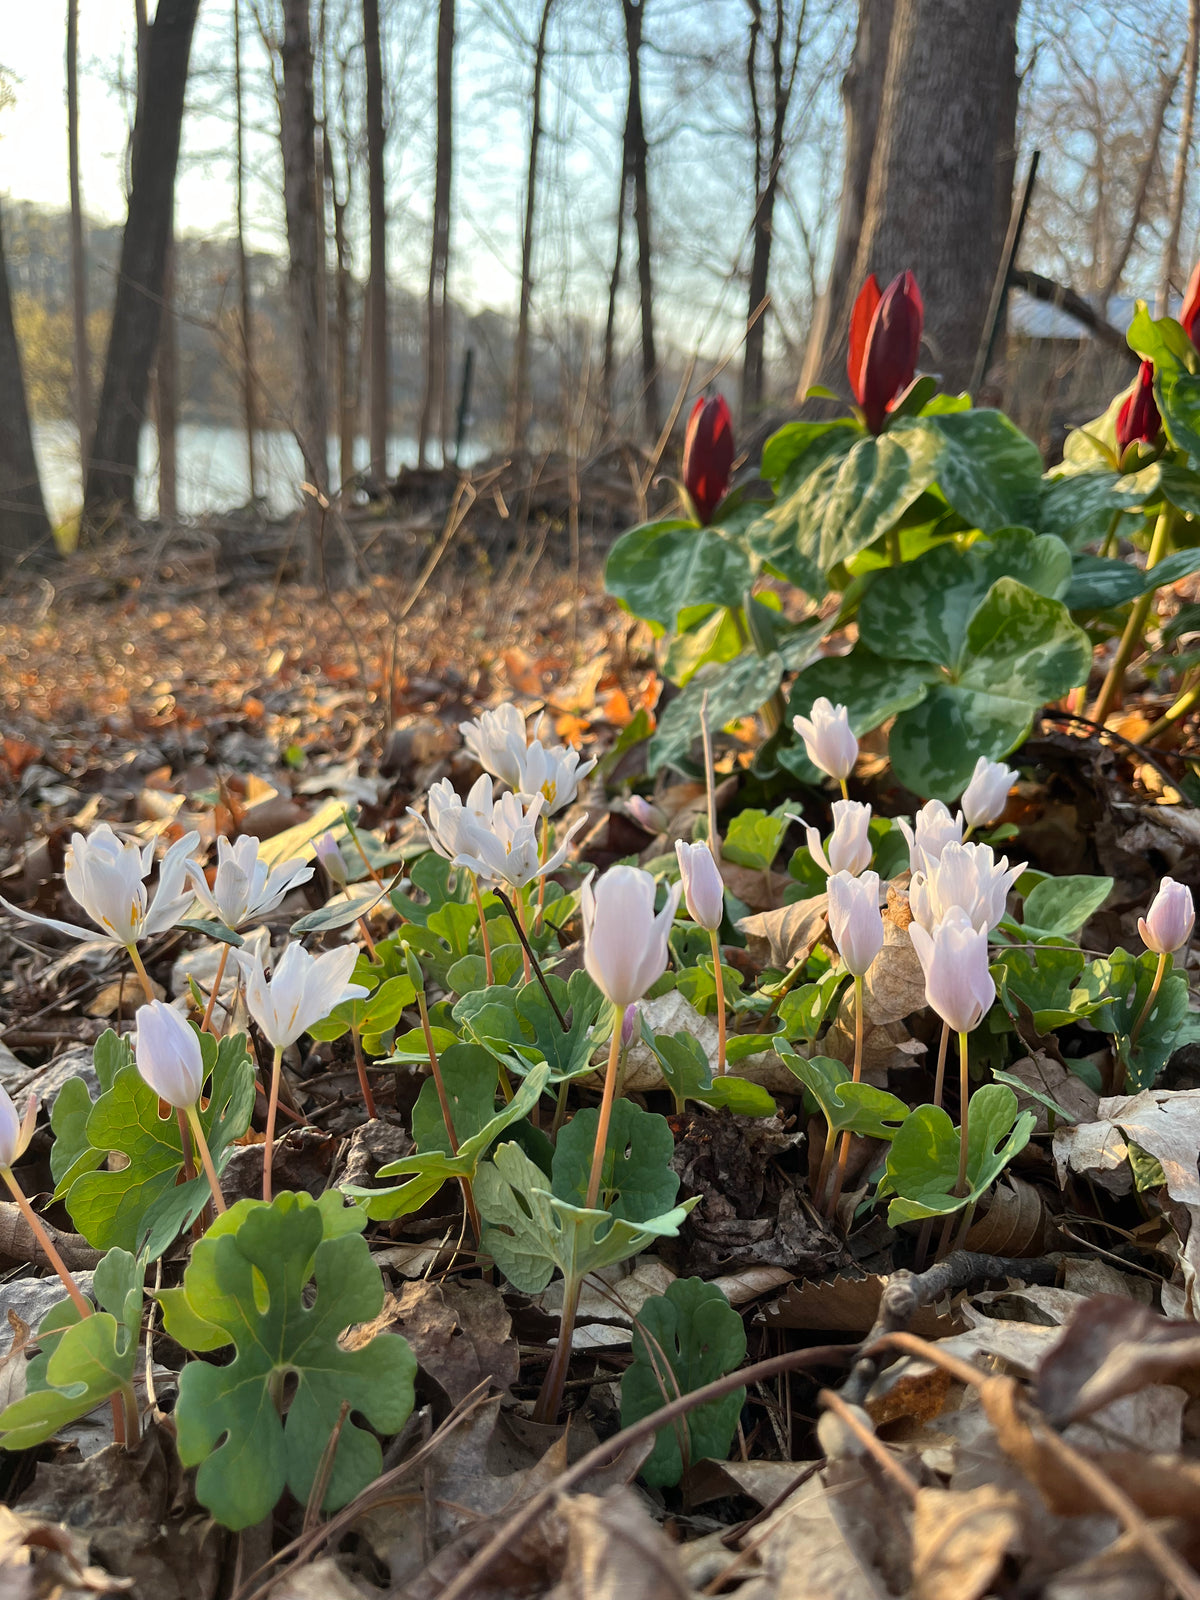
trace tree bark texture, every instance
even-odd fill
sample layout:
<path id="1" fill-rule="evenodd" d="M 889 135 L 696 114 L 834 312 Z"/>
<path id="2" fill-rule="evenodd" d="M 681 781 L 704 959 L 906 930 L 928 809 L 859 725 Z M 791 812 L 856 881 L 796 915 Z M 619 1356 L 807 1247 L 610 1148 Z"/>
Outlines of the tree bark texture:
<path id="1" fill-rule="evenodd" d="M 178 516 L 178 467 L 177 444 L 179 373 L 178 368 L 178 343 L 175 304 L 175 250 L 173 239 L 168 252 L 163 291 L 163 308 L 154 378 L 155 418 L 159 454 L 158 489 L 158 515 L 160 521 L 171 524 Z"/>
<path id="2" fill-rule="evenodd" d="M 523 229 L 518 324 L 514 354 L 514 371 L 511 410 L 511 447 L 515 454 L 525 448 L 529 416 L 529 326 L 533 285 L 532 263 L 538 163 L 542 130 L 542 91 L 548 27 L 554 0 L 544 0 L 535 48 L 532 96 L 533 102 Z"/>
<path id="3" fill-rule="evenodd" d="M 257 404 L 254 371 L 252 315 L 249 270 L 245 239 L 245 135 L 241 64 L 241 0 L 234 0 L 233 19 L 234 91 L 236 137 L 235 208 L 239 303 L 239 329 L 242 348 L 242 372 L 241 395 L 246 440 L 248 475 L 248 498 L 252 504 L 258 497 L 256 450 Z"/>
<path id="4" fill-rule="evenodd" d="M 872 161 L 881 110 L 896 0 L 860 0 L 854 51 L 842 84 L 845 132 L 844 172 L 835 245 L 826 289 L 816 306 L 796 397 L 799 402 L 812 384 L 838 382 L 837 360 L 847 347 L 850 312 L 859 286 L 853 279 L 854 262 L 862 230 Z"/>
<path id="5" fill-rule="evenodd" d="M 939 374 L 944 388 L 953 393 L 969 382 L 1011 205 L 1017 95 L 1015 27 L 1020 0 L 896 0 L 886 78 L 861 234 L 851 276 L 851 294 L 872 271 L 883 286 L 906 267 L 914 272 L 926 305 L 924 364 Z M 837 365 L 844 367 L 845 341 L 839 341 Z"/>
<path id="6" fill-rule="evenodd" d="M 383 101 L 383 75 L 380 31 L 379 0 L 363 0 L 363 18 L 366 91 L 367 165 L 370 259 L 368 287 L 369 307 L 368 318 L 373 333 L 369 357 L 368 422 L 371 472 L 380 477 L 386 476 L 390 376 L 386 247 L 385 131 Z"/>
<path id="7" fill-rule="evenodd" d="M 436 427 L 442 434 L 442 453 L 445 460 L 448 407 L 448 362 L 449 348 L 446 298 L 449 258 L 453 133 L 453 67 L 455 32 L 455 0 L 439 0 L 436 72 L 437 114 L 435 188 L 427 306 L 425 387 L 418 435 L 418 465 L 426 465 L 429 439 Z"/>
<path id="8" fill-rule="evenodd" d="M 199 0 L 159 0 L 153 23 L 146 29 L 145 70 L 139 72 L 139 109 L 133 144 L 132 175 L 128 214 L 122 242 L 112 323 L 85 492 L 85 526 L 94 532 L 105 518 L 132 505 L 136 475 L 140 430 L 146 418 L 148 390 L 162 319 L 162 300 L 174 209 L 174 191 L 190 51 Z"/>
<path id="9" fill-rule="evenodd" d="M 20 356 L 14 328 L 4 254 L 2 224 L 0 218 L 0 577 L 19 560 L 40 551 L 51 554 L 52 546 L 33 447 Z"/>
<path id="10" fill-rule="evenodd" d="M 645 11 L 648 0 L 622 0 L 626 35 L 629 77 L 629 86 L 625 133 L 625 165 L 633 188 L 633 213 L 638 245 L 638 271 L 642 361 L 642 405 L 647 444 L 653 446 L 661 430 L 661 409 L 653 314 L 652 257 L 648 176 L 648 146 L 644 122 L 640 75 L 640 61 Z"/>
<path id="11" fill-rule="evenodd" d="M 85 249 L 79 167 L 78 65 L 78 0 L 68 0 L 66 55 L 72 301 L 73 317 L 76 416 L 80 447 L 81 473 L 86 478 L 88 449 L 91 443 L 93 420 L 90 357 L 87 327 L 86 253 Z"/>

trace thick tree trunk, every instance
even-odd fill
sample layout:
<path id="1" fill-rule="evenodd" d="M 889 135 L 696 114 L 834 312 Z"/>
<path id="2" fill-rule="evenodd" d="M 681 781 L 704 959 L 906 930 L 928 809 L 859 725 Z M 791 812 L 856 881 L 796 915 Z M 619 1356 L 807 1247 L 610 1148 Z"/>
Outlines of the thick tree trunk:
<path id="1" fill-rule="evenodd" d="M 915 273 L 926 307 L 925 341 L 932 366 L 949 392 L 963 388 L 969 380 L 998 262 L 1011 201 L 1016 106 L 1015 25 L 1020 0 L 897 0 L 882 104 L 861 235 L 852 274 L 855 288 L 873 270 L 882 286 L 906 267 Z"/>
<path id="2" fill-rule="evenodd" d="M 798 402 L 813 384 L 838 382 L 837 361 L 847 344 L 850 313 L 859 285 L 852 276 L 863 220 L 883 93 L 896 0 L 860 0 L 854 53 L 842 83 L 845 129 L 845 151 L 843 181 L 835 245 L 826 289 L 816 306 L 796 396 Z"/>
<path id="3" fill-rule="evenodd" d="M 383 77 L 378 0 L 363 0 L 363 14 L 366 90 L 367 168 L 370 247 L 370 270 L 367 290 L 372 341 L 370 349 L 368 405 L 371 472 L 381 477 L 386 476 L 390 373 L 387 305 L 385 149 L 386 134 L 383 107 Z"/>
<path id="4" fill-rule="evenodd" d="M 318 225 L 312 42 L 309 25 L 308 0 L 285 0 L 282 54 L 283 93 L 281 111 L 281 139 L 284 169 L 284 195 L 289 255 L 288 286 L 297 359 L 296 431 L 301 445 L 308 482 L 324 493 L 327 487 L 327 393 L 320 304 L 320 276 L 321 232 Z M 315 575 L 319 562 L 318 542 L 321 519 L 313 499 L 309 497 L 309 576 Z"/>
<path id="5" fill-rule="evenodd" d="M 85 493 L 85 525 L 95 530 L 105 517 L 132 505 L 137 467 L 139 433 L 146 416 L 148 387 L 161 325 L 162 299 L 174 207 L 174 190 L 190 50 L 200 0 L 159 0 L 153 24 L 148 27 L 137 124 L 135 129 L 129 209 L 122 244 L 113 317 Z"/>
<path id="6" fill-rule="evenodd" d="M 1171 286 L 1180 277 L 1178 256 L 1179 240 L 1185 199 L 1194 120 L 1198 69 L 1200 65 L 1200 0 L 1189 0 L 1189 13 L 1183 103 L 1170 200 L 1168 237 L 1164 251 L 1155 313 L 1160 317 L 1167 315 Z"/>
<path id="7" fill-rule="evenodd" d="M 427 306 L 425 386 L 418 435 L 418 466 L 426 465 L 429 439 L 436 428 L 442 433 L 444 461 L 446 422 L 448 415 L 448 335 L 446 297 L 449 257 L 453 124 L 453 64 L 455 33 L 455 0 L 440 0 L 437 42 L 436 82 L 437 102 L 437 137 L 434 206 Z"/>
<path id="8" fill-rule="evenodd" d="M 247 452 L 249 501 L 254 502 L 258 495 L 256 451 L 257 401 L 254 375 L 252 318 L 249 270 L 245 241 L 245 212 L 244 109 L 241 72 L 240 0 L 234 0 L 233 19 L 234 87 L 236 136 L 236 247 L 238 270 L 240 336 L 242 347 L 242 377 L 241 392 Z"/>
<path id="9" fill-rule="evenodd" d="M 93 425 L 90 356 L 87 326 L 86 258 L 80 185 L 78 131 L 78 0 L 68 0 L 66 55 L 72 299 L 74 345 L 76 419 L 80 445 L 81 479 L 86 479 L 88 450 L 91 443 Z"/>
<path id="10" fill-rule="evenodd" d="M 633 214 L 638 243 L 638 273 L 642 354 L 643 414 L 648 446 L 653 446 L 661 429 L 661 408 L 653 316 L 652 256 L 648 178 L 648 147 L 644 123 L 640 75 L 640 57 L 645 11 L 648 0 L 622 0 L 625 23 L 629 76 L 629 91 L 625 130 L 626 164 L 633 188 Z"/>
<path id="11" fill-rule="evenodd" d="M 554 0 L 544 0 L 535 49 L 533 84 L 533 101 L 523 230 L 518 324 L 514 353 L 514 369 L 510 435 L 512 452 L 517 453 L 525 448 L 529 414 L 529 325 L 533 284 L 532 261 L 538 161 L 542 131 L 542 91 L 548 26 Z"/>
<path id="12" fill-rule="evenodd" d="M 18 561 L 40 554 L 54 553 L 33 447 L 20 355 L 14 328 L 3 245 L 2 220 L 0 216 L 0 577 Z"/>

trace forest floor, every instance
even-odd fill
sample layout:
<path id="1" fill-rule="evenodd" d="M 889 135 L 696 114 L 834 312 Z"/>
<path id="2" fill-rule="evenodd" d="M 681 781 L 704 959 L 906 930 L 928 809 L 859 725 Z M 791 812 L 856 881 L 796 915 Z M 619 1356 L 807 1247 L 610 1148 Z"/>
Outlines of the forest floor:
<path id="1" fill-rule="evenodd" d="M 965 1254 L 887 1294 L 896 1240 L 877 1217 L 847 1241 L 815 1214 L 792 1172 L 804 1128 L 803 1101 L 774 1085 L 780 1112 L 735 1135 L 731 1117 L 694 1109 L 675 1126 L 684 1185 L 705 1197 L 684 1256 L 642 1256 L 616 1301 L 595 1296 L 567 1395 L 576 1411 L 567 1437 L 526 1417 L 546 1360 L 553 1305 L 499 1292 L 458 1253 L 441 1211 L 372 1230 L 371 1249 L 390 1289 L 378 1327 L 405 1332 L 419 1360 L 418 1413 L 385 1454 L 386 1478 L 338 1517 L 323 1521 L 288 1503 L 275 1520 L 276 1598 L 302 1600 L 435 1595 L 533 1496 L 545 1493 L 545 1514 L 511 1542 L 473 1597 L 640 1600 L 737 1592 L 746 1600 L 959 1600 L 1018 1591 L 1066 1600 L 1086 1594 L 1165 1596 L 1200 1528 L 1200 1475 L 1191 1456 L 1200 1355 L 1195 1337 L 1151 1317 L 1150 1303 L 1189 1317 L 1200 1226 L 1200 1047 L 1173 1061 L 1167 1086 L 1187 1096 L 1169 1139 L 1146 1122 L 1146 1146 L 1167 1171 L 1171 1195 L 1141 1209 L 1081 1176 L 1065 1202 L 1057 1191 L 1044 1098 L 1038 1134 Z M 420 563 L 337 594 L 215 565 L 211 542 L 132 546 L 103 561 L 79 559 L 52 582 L 16 589 L 0 613 L 0 892 L 19 905 L 63 916 L 62 858 L 71 832 L 105 820 L 147 838 L 187 825 L 269 839 L 344 806 L 399 852 L 413 831 L 407 812 L 441 776 L 470 777 L 457 723 L 508 698 L 600 757 L 660 691 L 649 635 L 604 596 L 600 568 L 463 558 L 417 589 Z M 161 1334 L 146 1361 L 154 1421 L 135 1453 L 105 1449 L 104 1410 L 63 1441 L 0 1463 L 0 1593 L 36 1597 L 128 1592 L 142 1600 L 213 1600 L 266 1594 L 271 1527 L 230 1538 L 201 1513 L 173 1454 L 169 1403 L 181 1351 Z M 1084 931 L 1100 950 L 1136 940 L 1134 922 L 1164 870 L 1200 888 L 1200 813 L 1186 801 L 1187 764 L 1177 751 L 1149 755 L 1116 737 L 1046 718 L 1026 746 L 1012 812 L 1022 856 L 1049 871 L 1111 874 L 1113 901 Z M 628 1361 L 630 1317 L 673 1276 L 664 1261 L 716 1280 L 746 1320 L 751 1361 L 791 1360 L 793 1375 L 765 1371 L 752 1383 L 731 1462 L 694 1467 L 678 1492 L 631 1488 L 643 1453 L 600 1461 L 566 1493 L 569 1465 L 619 1431 L 613 1379 Z M 132 1001 L 113 964 L 9 924 L 0 976 L 0 1081 L 45 1103 Z M 349 1062 L 327 1046 L 311 1053 L 294 1086 L 305 1120 L 279 1146 L 277 1184 L 317 1193 L 407 1150 L 407 1089 L 381 1095 L 382 1133 L 365 1140 Z M 58 1295 L 7 1207 L 0 1207 L 0 1299 L 20 1353 L 24 1336 Z M 1093 1321 L 1059 1354 L 1057 1416 L 1084 1415 L 1059 1440 L 1019 1395 L 1074 1311 L 1098 1293 Z M 601 866 L 650 843 L 593 782 L 583 854 Z M 859 1354 L 871 1329 L 928 1339 L 881 1381 Z M 1059 1097 L 1072 1090 L 1052 1043 L 1029 1036 L 1032 1082 Z M 881 810 L 908 810 L 912 798 L 889 790 L 868 743 L 861 770 L 864 792 Z M 178 993 L 183 940 L 172 934 L 153 949 L 152 976 Z M 821 1379 L 862 1403 L 887 1449 L 801 1368 L 824 1360 Z M 59 1206 L 48 1208 L 72 1267 L 96 1261 Z M 659 794 L 682 825 L 700 790 L 685 782 Z M 29 1157 L 49 1192 L 45 1129 Z M 750 745 L 723 751 L 726 777 L 740 773 Z M 1093 1094 L 1070 1104 L 1094 1128 Z M 756 910 L 773 904 L 769 873 Z"/>

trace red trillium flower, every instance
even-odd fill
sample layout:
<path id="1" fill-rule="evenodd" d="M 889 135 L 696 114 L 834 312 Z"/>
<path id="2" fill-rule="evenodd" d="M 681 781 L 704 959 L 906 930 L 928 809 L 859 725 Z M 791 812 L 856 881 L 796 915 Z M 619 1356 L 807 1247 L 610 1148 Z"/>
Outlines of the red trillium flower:
<path id="1" fill-rule="evenodd" d="M 1198 262 L 1187 284 L 1179 320 L 1194 346 L 1200 349 L 1200 262 Z"/>
<path id="2" fill-rule="evenodd" d="M 1122 455 L 1128 446 L 1136 440 L 1152 445 L 1157 439 L 1162 426 L 1161 419 L 1153 394 L 1153 363 L 1143 359 L 1135 386 L 1123 402 L 1118 412 L 1115 427 L 1118 454 Z"/>
<path id="3" fill-rule="evenodd" d="M 724 398 L 718 395 L 708 399 L 697 398 L 686 428 L 683 457 L 683 482 L 701 523 L 706 526 L 727 490 L 734 454 L 734 445 L 730 410 Z"/>
<path id="4" fill-rule="evenodd" d="M 874 273 L 867 278 L 853 308 L 850 326 L 848 368 L 851 390 L 864 415 L 870 433 L 882 433 L 887 413 L 912 381 L 916 368 L 923 326 L 923 302 L 913 273 L 907 270 L 898 275 L 881 294 Z"/>

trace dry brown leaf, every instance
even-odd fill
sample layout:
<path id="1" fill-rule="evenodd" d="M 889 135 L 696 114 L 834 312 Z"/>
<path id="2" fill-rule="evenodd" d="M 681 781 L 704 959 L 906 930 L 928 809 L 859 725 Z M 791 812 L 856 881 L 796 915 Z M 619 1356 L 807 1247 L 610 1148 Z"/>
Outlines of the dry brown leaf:
<path id="1" fill-rule="evenodd" d="M 1169 1321 L 1134 1300 L 1108 1295 L 1091 1298 L 1077 1309 L 1060 1339 L 1041 1363 L 1035 1393 L 1039 1406 L 1058 1424 L 1088 1416 L 1121 1396 L 1133 1394 L 1150 1384 L 1181 1384 L 1192 1393 L 1200 1393 L 1200 1326 L 1192 1322 Z"/>
<path id="2" fill-rule="evenodd" d="M 769 912 L 781 905 L 785 891 L 796 882 L 787 872 L 767 872 L 723 859 L 720 863 L 720 873 L 726 887 L 754 912 Z"/>
<path id="3" fill-rule="evenodd" d="M 1102 1183 L 1106 1174 L 1125 1167 L 1128 1141 L 1135 1144 L 1159 1161 L 1170 1197 L 1188 1206 L 1200 1206 L 1200 1090 L 1173 1091 L 1160 1089 L 1144 1091 L 1136 1095 L 1107 1098 L 1099 1102 L 1096 1121 L 1055 1132 L 1054 1153 L 1061 1177 L 1068 1165 L 1078 1171 L 1094 1172 Z"/>
<path id="4" fill-rule="evenodd" d="M 784 1295 L 767 1307 L 764 1314 L 768 1325 L 812 1331 L 866 1334 L 875 1324 L 886 1279 L 882 1274 L 857 1278 L 840 1276 L 822 1281 L 810 1280 L 793 1284 Z M 957 1317 L 939 1313 L 934 1306 L 921 1306 L 907 1325 L 907 1330 L 925 1338 L 938 1338 L 961 1331 L 962 1323 Z"/>
<path id="5" fill-rule="evenodd" d="M 486 1283 L 417 1281 L 406 1284 L 398 1297 L 388 1292 L 381 1313 L 371 1322 L 350 1330 L 341 1341 L 346 1348 L 360 1349 L 376 1337 L 398 1332 L 407 1339 L 422 1370 L 440 1386 L 452 1403 L 457 1403 L 488 1378 L 500 1389 L 508 1389 L 519 1373 L 519 1356 L 516 1342 L 511 1335 L 512 1323 L 498 1289 Z"/>
<path id="6" fill-rule="evenodd" d="M 1020 1258 L 1038 1256 L 1044 1250 L 1048 1216 L 1042 1197 L 1035 1187 L 1009 1173 L 991 1191 L 987 1212 L 971 1228 L 965 1243 L 968 1249 L 999 1256 Z"/>
<path id="7" fill-rule="evenodd" d="M 877 1498 L 872 1507 L 870 1486 L 862 1469 L 853 1463 L 840 1463 L 802 1485 L 767 1521 L 748 1536 L 757 1543 L 762 1573 L 737 1589 L 738 1600 L 858 1600 L 891 1600 L 895 1593 L 876 1569 L 873 1559 L 878 1552 L 870 1543 L 863 1547 L 855 1536 L 868 1516 L 854 1516 L 852 1497 L 857 1496 L 876 1513 L 877 1540 L 895 1535 L 891 1518 L 880 1514 Z"/>
<path id="8" fill-rule="evenodd" d="M 355 1584 L 339 1567 L 336 1561 L 329 1557 L 322 1557 L 314 1562 L 296 1569 L 270 1589 L 271 1600 L 371 1600 L 372 1596 L 378 1597 L 379 1590 Z"/>
<path id="9" fill-rule="evenodd" d="M 132 1578 L 116 1577 L 89 1563 L 87 1538 L 60 1525 L 15 1512 L 0 1505 L 0 1592 L 6 1600 L 34 1600 L 34 1596 L 66 1600 L 85 1594 L 126 1594 L 133 1586 Z"/>
<path id="10" fill-rule="evenodd" d="M 130 1018 L 144 998 L 141 986 L 132 976 L 127 974 L 105 984 L 86 1008 L 86 1016 L 107 1019 L 119 1014 Z M 162 1000 L 166 999 L 166 990 L 157 982 L 151 979 L 151 986 L 155 999 Z"/>
<path id="11" fill-rule="evenodd" d="M 913 1600 L 978 1600 L 990 1590 L 1008 1556 L 1019 1553 L 1024 1542 L 1024 1514 L 1020 1496 L 988 1486 L 964 1493 L 922 1488 L 918 1493 L 913 1524 Z"/>
<path id="12" fill-rule="evenodd" d="M 771 911 L 763 912 L 741 919 L 737 927 L 746 936 L 748 958 L 758 965 L 787 970 L 807 958 L 826 930 L 828 915 L 828 896 L 820 894 Z"/>
<path id="13" fill-rule="evenodd" d="M 568 1530 L 563 1578 L 549 1593 L 547 1600 L 671 1600 L 691 1600 L 692 1590 L 679 1563 L 674 1547 L 631 1490 L 618 1490 L 602 1499 L 592 1495 L 561 1496 L 555 1509 Z"/>
<path id="14" fill-rule="evenodd" d="M 1092 1123 L 1096 1118 L 1100 1097 L 1075 1073 L 1044 1051 L 1037 1051 L 1032 1055 L 1021 1058 L 1007 1068 L 1007 1072 L 1038 1092 L 1052 1099 L 1075 1119 L 1076 1124 Z M 1031 1110 L 1036 1118 L 1036 1131 L 1043 1133 L 1049 1132 L 1049 1109 L 1039 1100 L 1016 1089 L 1018 1105 L 1021 1110 Z M 1055 1126 L 1061 1126 L 1060 1118 Z"/>

